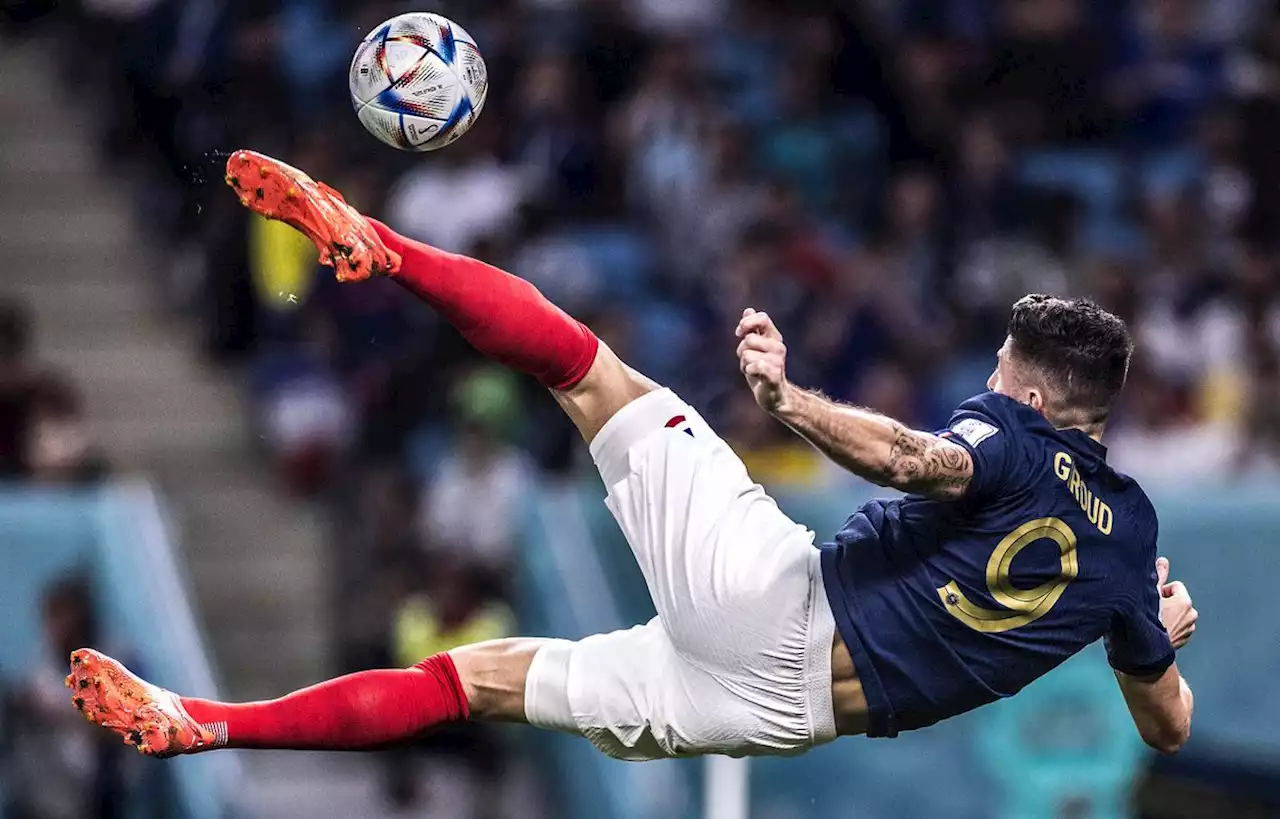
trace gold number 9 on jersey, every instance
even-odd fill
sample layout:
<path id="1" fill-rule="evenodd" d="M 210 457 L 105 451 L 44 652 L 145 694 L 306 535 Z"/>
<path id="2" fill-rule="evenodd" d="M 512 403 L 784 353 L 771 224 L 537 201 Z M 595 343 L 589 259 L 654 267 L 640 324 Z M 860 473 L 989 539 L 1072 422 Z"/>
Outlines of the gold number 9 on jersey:
<path id="1" fill-rule="evenodd" d="M 954 580 L 937 590 L 946 610 L 971 629 L 987 633 L 999 633 L 1029 624 L 1045 614 L 1055 605 L 1068 585 L 1078 574 L 1075 533 L 1063 520 L 1050 517 L 1031 521 L 1019 527 L 1003 538 L 992 553 L 986 568 L 986 583 L 991 596 L 1003 609 L 989 609 L 970 602 Z M 1027 546 L 1042 539 L 1049 539 L 1057 544 L 1060 554 L 1060 576 L 1030 589 L 1020 589 L 1014 586 L 1010 577 L 1013 560 Z"/>

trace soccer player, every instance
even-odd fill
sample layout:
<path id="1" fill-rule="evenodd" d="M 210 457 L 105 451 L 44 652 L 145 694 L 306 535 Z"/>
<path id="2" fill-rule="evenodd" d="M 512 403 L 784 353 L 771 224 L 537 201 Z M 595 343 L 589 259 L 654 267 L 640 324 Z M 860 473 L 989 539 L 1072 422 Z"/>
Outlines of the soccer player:
<path id="1" fill-rule="evenodd" d="M 606 754 L 631 761 L 704 754 L 753 755 L 798 753 L 842 735 L 895 736 L 1011 695 L 1101 637 L 1140 735 L 1154 749 L 1175 753 L 1189 737 L 1193 695 L 1175 665 L 1175 650 L 1189 640 L 1198 618 L 1184 585 L 1167 582 L 1168 563 L 1157 559 L 1157 514 L 1138 484 L 1108 467 L 1099 437 L 1126 376 L 1132 343 L 1123 322 L 1089 302 L 1028 295 L 1016 304 L 986 392 L 963 403 L 940 434 L 921 433 L 873 412 L 840 405 L 788 382 L 783 338 L 766 314 L 746 309 L 736 330 L 740 367 L 759 404 L 846 469 L 907 496 L 863 505 L 830 544 L 814 549 L 812 533 L 785 516 L 693 408 L 620 361 L 590 330 L 545 300 L 531 285 L 486 264 L 415 242 L 354 211 L 336 192 L 276 160 L 242 150 L 228 160 L 228 181 L 249 208 L 306 232 L 344 281 L 389 274 L 446 318 L 480 351 L 546 385 L 582 433 L 607 488 L 607 503 L 634 552 L 659 615 L 645 625 L 575 641 L 521 638 L 468 645 L 403 669 L 372 670 L 333 679 L 271 701 L 232 704 L 185 698 L 140 680 L 110 658 L 86 649 L 74 653 L 69 681 L 77 708 L 148 755 L 168 756 L 220 748 L 366 749 L 406 740 L 443 723 L 465 720 L 520 722 L 584 736 Z"/>

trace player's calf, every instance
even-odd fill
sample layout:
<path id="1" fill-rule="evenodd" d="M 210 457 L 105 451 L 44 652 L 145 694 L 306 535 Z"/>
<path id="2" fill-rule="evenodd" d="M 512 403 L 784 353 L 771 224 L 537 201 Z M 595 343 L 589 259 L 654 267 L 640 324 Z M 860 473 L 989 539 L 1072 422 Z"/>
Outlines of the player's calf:
<path id="1" fill-rule="evenodd" d="M 267 702 L 229 703 L 182 697 L 139 679 L 117 661 L 90 650 L 76 651 L 67 681 L 75 707 L 91 721 L 103 726 L 146 755 L 165 757 L 227 747 L 290 750 L 366 750 L 405 742 L 439 725 L 471 719 L 512 722 L 524 722 L 525 682 L 535 655 L 547 640 L 511 639 L 473 645 L 431 657 L 408 669 L 382 669 L 360 672 L 329 680 Z"/>
<path id="2" fill-rule="evenodd" d="M 558 308 L 526 281 L 475 259 L 448 253 L 399 235 L 378 221 L 369 220 L 384 244 L 404 260 L 395 279 L 439 311 L 478 350 L 510 368 L 532 375 L 550 389 L 588 442 L 620 408 L 659 386 L 626 365 L 585 326 Z"/>
<path id="3" fill-rule="evenodd" d="M 297 169 L 252 151 L 237 151 L 227 162 L 227 180 L 247 207 L 267 217 L 282 220 L 306 234 L 321 249 L 321 262 L 335 266 L 340 280 L 358 280 L 381 274 L 389 275 L 435 309 L 479 351 L 514 370 L 532 375 L 554 392 L 588 442 L 619 409 L 658 386 L 622 363 L 586 326 L 565 313 L 524 280 L 475 259 L 440 250 L 401 235 L 377 221 L 362 216 L 335 191 Z"/>

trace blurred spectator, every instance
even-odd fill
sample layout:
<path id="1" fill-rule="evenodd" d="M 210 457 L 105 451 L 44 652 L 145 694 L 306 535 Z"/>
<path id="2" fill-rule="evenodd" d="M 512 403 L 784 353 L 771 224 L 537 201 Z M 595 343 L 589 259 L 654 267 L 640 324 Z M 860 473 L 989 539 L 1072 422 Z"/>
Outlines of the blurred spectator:
<path id="1" fill-rule="evenodd" d="M 1243 427 L 1243 434 L 1238 446 L 1237 477 L 1243 479 L 1262 477 L 1274 477 L 1280 473 L 1280 362 L 1273 347 L 1260 344 L 1261 349 L 1256 351 Z"/>
<path id="2" fill-rule="evenodd" d="M 514 627 L 510 610 L 501 600 L 494 598 L 486 574 L 464 560 L 445 559 L 434 562 L 419 573 L 404 573 L 395 599 L 399 600 L 392 632 L 392 658 L 398 667 L 408 667 L 428 657 L 466 645 L 510 636 Z"/>
<path id="3" fill-rule="evenodd" d="M 730 0 L 637 0 L 632 6 L 631 13 L 640 26 L 658 36 L 674 33 L 685 35 L 691 32 L 709 32 L 724 19 L 731 4 Z"/>
<path id="4" fill-rule="evenodd" d="M 1025 292 L 1093 293 L 1131 319 L 1156 392 L 1183 396 L 1186 422 L 1261 430 L 1252 389 L 1275 342 L 1271 233 L 1280 216 L 1280 172 L 1271 135 L 1280 132 L 1280 11 L 1251 2 L 1027 0 L 838 4 L 815 0 L 780 7 L 761 0 L 619 3 L 612 0 L 509 0 L 448 6 L 480 40 L 492 74 L 488 111 L 448 153 L 412 157 L 360 147 L 359 125 L 345 112 L 340 73 L 345 26 L 364 30 L 400 8 L 287 2 L 199 15 L 177 3 L 91 3 L 86 18 L 123 32 L 122 47 L 102 60 L 140 110 L 129 146 L 163 201 L 196 199 L 177 165 L 230 124 L 342 189 L 353 202 L 416 237 L 506 266 L 611 337 L 638 365 L 683 389 L 754 450 L 773 444 L 727 397 L 743 390 L 720 333 L 747 305 L 770 311 L 789 339 L 792 377 L 845 398 L 876 397 L 928 423 L 983 382 L 1010 303 Z M 521 449 L 560 471 L 573 465 L 568 424 L 535 440 L 464 413 L 451 425 L 445 393 L 431 386 L 467 370 L 472 354 L 453 334 L 391 288 L 337 288 L 314 279 L 314 254 L 291 233 L 223 205 L 206 207 L 199 230 L 173 232 L 206 248 L 182 278 L 205 277 L 211 339 L 217 352 L 253 351 L 255 407 L 271 454 L 293 488 L 313 492 L 347 457 L 404 460 L 425 480 L 420 529 L 432 547 L 499 555 L 509 547 L 510 529 L 475 511 L 465 498 L 498 486 L 507 498 L 530 476 Z M 4 414 L 12 431 L 26 423 L 29 404 L 15 386 Z M 282 48 L 301 35 L 318 46 L 301 61 L 279 61 Z M 1163 440 L 1149 408 L 1129 415 L 1129 428 Z M 15 432 L 10 454 L 7 472 L 22 474 L 26 432 Z M 152 53 L 163 55 L 164 73 L 138 70 Z M 190 106 L 172 102 L 196 83 Z M 244 244 L 244 262 L 225 248 Z"/>
<path id="5" fill-rule="evenodd" d="M 1012 152 L 997 119 L 990 112 L 980 111 L 969 116 L 960 126 L 956 160 L 952 208 L 957 222 L 950 227 L 962 241 L 979 241 L 1013 229 L 1017 223 L 1017 195 Z"/>
<path id="6" fill-rule="evenodd" d="M 1151 248 L 1147 271 L 1140 283 L 1141 302 L 1133 327 L 1137 341 L 1143 348 L 1152 366 L 1164 377 L 1184 382 L 1192 379 L 1206 364 L 1201 358 L 1204 350 L 1185 343 L 1193 334 L 1201 314 L 1199 308 L 1209 273 L 1199 231 L 1200 225 L 1192 209 L 1192 202 L 1185 193 L 1177 192 L 1171 195 L 1150 197 L 1144 205 Z"/>
<path id="7" fill-rule="evenodd" d="M 584 79 L 565 54 L 537 54 L 523 69 L 514 123 L 508 131 L 509 149 L 526 179 L 522 188 L 526 196 L 535 197 L 546 207 L 565 214 L 589 214 L 601 184 L 600 135 L 590 130 L 591 104 L 581 88 Z"/>
<path id="8" fill-rule="evenodd" d="M 407 235 L 453 252 L 468 252 L 481 240 L 505 234 L 514 228 L 520 205 L 525 195 L 519 168 L 501 165 L 495 155 L 498 124 L 495 117 L 481 117 L 466 139 L 454 144 L 449 163 L 422 161 L 396 184 L 387 203 L 387 223 Z"/>
<path id="9" fill-rule="evenodd" d="M 1057 142 L 1085 141 L 1108 135 L 1114 128 L 1113 117 L 1105 98 L 1108 85 L 1104 80 L 1109 50 L 1107 32 L 1091 26 L 1083 0 L 1001 0 L 995 40 L 988 51 L 990 63 L 984 73 L 981 92 L 1017 139 L 1041 139 Z"/>
<path id="10" fill-rule="evenodd" d="M 105 455 L 89 436 L 81 398 L 74 386 L 62 378 L 46 374 L 36 381 L 32 403 L 27 458 L 32 480 L 40 484 L 66 486 L 97 484 L 107 476 L 109 469 Z"/>
<path id="11" fill-rule="evenodd" d="M 11 745 L 16 750 L 9 761 L 11 791 L 9 798 L 15 819 L 116 819 L 124 816 L 127 784 L 122 745 L 90 724 L 75 709 L 68 707 L 69 694 L 63 682 L 67 670 L 66 659 L 74 649 L 100 646 L 91 588 L 83 578 L 71 577 L 51 585 L 43 596 L 44 655 L 17 694 L 10 708 L 13 719 Z"/>
<path id="12" fill-rule="evenodd" d="M 471 373 L 456 388 L 454 400 L 458 428 L 456 441 L 438 465 L 424 496 L 420 528 L 439 548 L 456 559 L 463 559 L 483 569 L 496 589 L 508 589 L 522 512 L 532 477 L 529 459 L 507 443 L 518 419 L 518 397 L 512 376 L 505 370 L 486 366 Z"/>
<path id="13" fill-rule="evenodd" d="M 1244 165 L 1242 125 L 1239 111 L 1235 106 L 1224 104 L 1209 110 L 1201 120 L 1198 131 L 1200 152 L 1204 165 L 1201 178 L 1191 180 L 1200 184 L 1200 204 L 1198 209 L 1205 220 L 1207 250 L 1215 264 L 1228 263 L 1236 252 L 1257 194 L 1253 177 Z"/>
<path id="14" fill-rule="evenodd" d="M 0 478 L 9 479 L 21 477 L 27 473 L 27 444 L 34 389 L 35 376 L 31 360 L 31 319 L 26 307 L 15 301 L 0 302 Z"/>
<path id="15" fill-rule="evenodd" d="M 696 67 L 696 51 L 691 42 L 673 38 L 657 43 L 629 99 L 613 113 L 610 128 L 614 150 L 622 154 L 627 164 L 628 196 L 641 212 L 651 218 L 663 219 L 666 201 L 683 199 L 700 157 L 699 146 L 718 118 L 715 107 L 709 104 L 706 81 Z"/>
<path id="16" fill-rule="evenodd" d="M 773 114 L 776 119 L 759 138 L 758 154 L 763 171 L 771 177 L 788 180 L 798 193 L 807 215 L 831 217 L 858 200 L 857 189 L 863 180 L 842 178 L 840 171 L 852 164 L 854 153 L 846 138 L 846 132 L 838 118 L 841 109 L 830 104 L 823 66 L 808 59 L 794 59 L 779 70 L 775 81 L 779 86 L 776 93 L 777 109 Z"/>
<path id="17" fill-rule="evenodd" d="M 1132 117 L 1134 134 L 1142 143 L 1155 147 L 1167 147 L 1185 139 L 1190 134 L 1200 112 L 1218 93 L 1222 80 L 1221 53 L 1216 44 L 1202 34 L 1200 9 L 1204 5 L 1196 0 L 1145 0 L 1138 4 L 1139 12 L 1131 21 L 1122 50 L 1120 73 L 1115 84 L 1116 103 Z"/>
<path id="18" fill-rule="evenodd" d="M 1198 480 L 1223 480 L 1231 476 L 1237 452 L 1235 429 L 1228 425 L 1203 423 L 1196 415 L 1190 386 L 1161 378 L 1140 358 L 1131 368 L 1120 415 L 1107 436 L 1108 460 L 1116 469 L 1141 481 L 1160 482 L 1161 477 L 1195 475 Z"/>
<path id="19" fill-rule="evenodd" d="M 672 245 L 683 250 L 674 260 L 683 279 L 695 281 L 706 275 L 709 266 L 725 256 L 741 239 L 743 234 L 752 224 L 763 218 L 764 194 L 759 185 L 748 173 L 751 164 L 745 130 L 741 124 L 726 121 L 715 124 L 706 145 L 695 178 L 690 178 L 689 198 L 671 201 L 664 227 L 669 232 Z"/>
<path id="20" fill-rule="evenodd" d="M 263 439 L 286 487 L 304 494 L 315 492 L 327 486 L 339 457 L 355 437 L 356 418 L 351 397 L 337 370 L 338 342 L 333 317 L 318 311 L 309 311 L 303 316 L 298 339 L 275 349 L 258 362 L 254 376 L 256 422 L 262 431 Z"/>
<path id="21" fill-rule="evenodd" d="M 571 314 L 588 314 L 597 310 L 608 285 L 605 279 L 608 271 L 602 270 L 583 243 L 562 229 L 562 225 L 550 210 L 530 207 L 523 210 L 519 237 L 510 255 L 509 266 L 512 272 L 532 283 L 546 296 Z"/>
<path id="22" fill-rule="evenodd" d="M 390 648 L 403 577 L 419 577 L 429 549 L 416 527 L 417 499 L 415 488 L 407 475 L 395 465 L 378 464 L 353 472 L 350 484 L 354 498 L 348 526 L 344 526 L 335 539 L 337 576 L 343 581 L 337 587 L 335 620 L 344 667 L 349 671 L 392 665 L 395 653 Z"/>
<path id="23" fill-rule="evenodd" d="M 427 657 L 468 644 L 510 636 L 514 633 L 513 615 L 505 604 L 493 598 L 488 574 L 454 559 L 434 561 L 426 572 L 401 574 L 392 637 L 392 655 L 398 667 L 409 667 Z M 461 760 L 473 780 L 470 788 L 476 819 L 497 819 L 502 790 L 500 780 L 506 759 L 501 736 L 496 726 L 447 726 L 412 746 L 387 754 L 387 784 L 390 801 L 403 809 L 419 801 L 420 777 L 414 763 L 417 756 Z"/>
<path id="24" fill-rule="evenodd" d="M 729 399 L 730 406 L 724 437 L 741 459 L 754 479 L 772 487 L 811 487 L 819 484 L 826 474 L 826 462 L 820 453 L 762 410 L 756 403 L 750 391 L 743 389 L 732 393 Z"/>

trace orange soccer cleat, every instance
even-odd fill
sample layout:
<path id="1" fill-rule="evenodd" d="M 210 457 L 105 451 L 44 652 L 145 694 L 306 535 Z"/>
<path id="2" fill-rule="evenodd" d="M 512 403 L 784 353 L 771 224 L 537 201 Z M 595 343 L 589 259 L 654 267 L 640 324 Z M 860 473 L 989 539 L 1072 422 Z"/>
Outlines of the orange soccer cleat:
<path id="1" fill-rule="evenodd" d="M 91 649 L 79 649 L 71 654 L 71 672 L 65 683 L 73 691 L 73 703 L 89 720 L 121 736 L 125 743 L 134 746 L 142 754 L 161 758 L 216 748 L 220 743 L 217 735 L 194 721 L 186 712 L 177 695 L 141 680 L 117 661 Z"/>
<path id="2" fill-rule="evenodd" d="M 320 263 L 334 267 L 339 281 L 360 281 L 375 275 L 391 275 L 398 271 L 401 260 L 399 255 L 385 246 L 377 234 L 360 213 L 349 205 L 337 191 L 287 164 L 253 151 L 239 150 L 228 159 L 226 181 L 238 194 L 243 205 L 268 218 L 285 222 L 306 235 L 320 249 Z"/>

